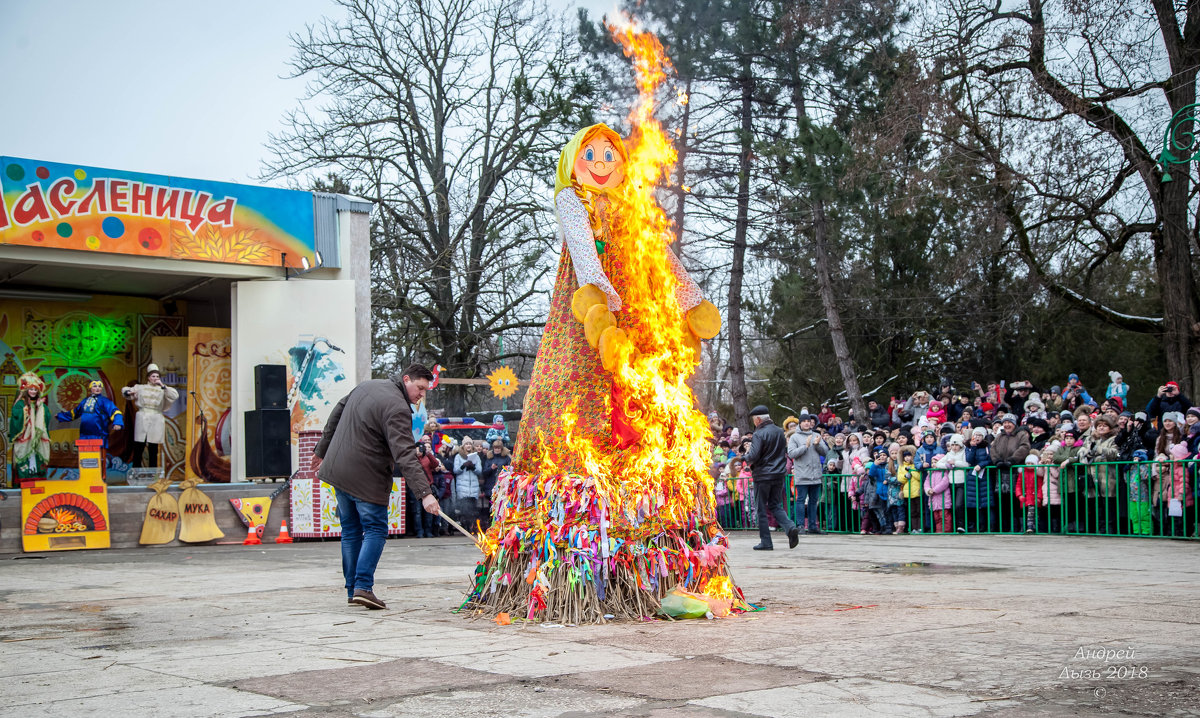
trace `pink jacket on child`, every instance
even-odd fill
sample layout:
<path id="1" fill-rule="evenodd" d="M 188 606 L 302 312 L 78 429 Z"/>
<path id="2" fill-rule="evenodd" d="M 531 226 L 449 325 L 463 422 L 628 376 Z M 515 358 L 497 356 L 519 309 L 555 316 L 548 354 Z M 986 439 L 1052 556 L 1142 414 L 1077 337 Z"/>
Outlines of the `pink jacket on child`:
<path id="1" fill-rule="evenodd" d="M 1165 506 L 1171 499 L 1178 499 L 1184 502 L 1184 506 L 1193 506 L 1194 502 L 1193 496 L 1189 486 L 1188 467 L 1193 462 L 1186 462 L 1182 460 L 1188 456 L 1186 444 L 1182 442 L 1171 447 L 1171 459 L 1161 455 L 1157 457 L 1162 461 L 1156 465 L 1154 485 L 1151 498 L 1152 503 L 1156 504 L 1160 501 Z"/>
<path id="2" fill-rule="evenodd" d="M 1052 463 L 1048 464 L 1039 465 L 1037 470 L 1044 478 L 1041 485 L 1039 495 L 1039 504 L 1042 506 L 1057 506 L 1061 505 L 1061 496 L 1059 490 L 1059 483 L 1060 467 Z"/>
<path id="3" fill-rule="evenodd" d="M 924 482 L 924 491 L 929 498 L 928 502 L 931 510 L 948 510 L 953 508 L 952 494 L 949 490 L 952 471 L 941 469 L 928 470 Z M 933 458 L 934 466 L 938 465 L 944 457 L 940 454 Z"/>

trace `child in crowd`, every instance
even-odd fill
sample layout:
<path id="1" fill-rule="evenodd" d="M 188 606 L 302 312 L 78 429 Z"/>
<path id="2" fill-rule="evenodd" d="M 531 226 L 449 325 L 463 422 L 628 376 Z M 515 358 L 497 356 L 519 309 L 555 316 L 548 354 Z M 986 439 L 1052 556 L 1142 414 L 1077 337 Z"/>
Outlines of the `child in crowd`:
<path id="1" fill-rule="evenodd" d="M 1193 406 L 1185 413 L 1184 417 L 1185 423 L 1183 428 L 1184 440 L 1188 445 L 1189 454 L 1195 457 L 1200 451 L 1200 407 Z"/>
<path id="2" fill-rule="evenodd" d="M 1040 455 L 1031 452 L 1024 460 L 1024 466 L 1014 471 L 1016 483 L 1015 488 L 1016 497 L 1025 514 L 1025 534 L 1031 534 L 1036 532 L 1037 518 L 1037 507 L 1042 488 L 1043 478 L 1039 472 Z"/>
<path id="3" fill-rule="evenodd" d="M 947 533 L 951 531 L 953 508 L 953 498 L 950 491 L 951 478 L 952 470 L 938 468 L 925 471 L 924 491 L 928 499 L 928 504 L 932 515 L 933 531 L 937 533 Z M 940 464 L 946 455 L 938 453 L 931 458 L 931 466 Z"/>
<path id="4" fill-rule="evenodd" d="M 901 514 L 910 530 L 914 533 L 922 533 L 926 525 L 925 518 L 924 503 L 922 499 L 922 485 L 921 472 L 915 467 L 915 448 L 911 446 L 903 446 L 900 452 L 900 463 L 897 474 L 900 484 L 900 492 L 903 503 L 901 507 Z"/>
<path id="5" fill-rule="evenodd" d="M 938 426 L 947 421 L 947 414 L 943 402 L 935 399 L 930 401 L 928 407 L 925 417 L 932 426 Z"/>
<path id="6" fill-rule="evenodd" d="M 1107 386 L 1105 397 L 1106 399 L 1114 397 L 1119 398 L 1123 406 L 1126 405 L 1129 386 L 1123 382 L 1123 378 L 1120 372 L 1114 371 L 1108 372 L 1111 384 Z"/>
<path id="7" fill-rule="evenodd" d="M 1059 533 L 1061 529 L 1061 497 L 1059 491 L 1059 480 L 1060 470 L 1053 457 L 1062 444 L 1057 441 L 1052 441 L 1044 447 L 1039 456 L 1039 470 L 1042 474 L 1041 490 L 1039 496 L 1039 504 L 1044 510 L 1041 525 L 1048 528 L 1051 533 Z"/>
<path id="8" fill-rule="evenodd" d="M 1035 392 L 1030 394 L 1029 398 L 1025 402 L 1023 406 L 1025 411 L 1024 422 L 1028 423 L 1030 419 L 1037 419 L 1046 420 L 1047 416 L 1044 405 L 1039 394 Z"/>
<path id="9" fill-rule="evenodd" d="M 948 440 L 946 453 L 934 464 L 937 468 L 946 470 L 949 475 L 949 490 L 955 517 L 956 530 L 960 533 L 965 533 L 964 518 L 962 509 L 965 478 L 965 471 L 969 466 L 965 453 L 964 441 L 961 435 L 953 434 Z"/>
<path id="10" fill-rule="evenodd" d="M 1152 478 L 1151 465 L 1147 462 L 1148 454 L 1144 449 L 1134 450 L 1133 459 L 1135 463 L 1128 467 L 1126 476 L 1128 495 L 1128 508 L 1131 531 L 1132 535 L 1151 535 L 1153 531 L 1151 512 L 1150 493 Z"/>
<path id="11" fill-rule="evenodd" d="M 728 440 L 720 439 L 714 447 L 712 454 L 712 459 L 714 463 L 721 463 L 723 466 L 728 459 L 730 445 Z"/>
<path id="12" fill-rule="evenodd" d="M 1184 511 L 1194 505 L 1188 473 L 1188 464 L 1184 462 L 1188 457 L 1187 445 L 1181 442 L 1171 447 L 1170 461 L 1160 462 L 1157 467 L 1152 502 L 1158 506 L 1153 519 L 1159 524 L 1159 534 L 1180 537 L 1186 536 L 1184 525 Z"/>
<path id="13" fill-rule="evenodd" d="M 942 448 L 938 446 L 936 434 L 933 429 L 926 428 L 921 431 L 920 444 L 916 451 L 914 460 L 914 464 L 917 469 L 924 470 L 932 468 L 933 464 L 933 457 L 944 454 Z"/>
<path id="14" fill-rule="evenodd" d="M 860 534 L 876 533 L 878 529 L 874 524 L 874 515 L 871 509 L 871 498 L 874 494 L 874 490 L 867 472 L 867 466 L 856 453 L 850 460 L 850 467 L 851 475 L 849 487 L 852 507 L 860 512 Z"/>
<path id="15" fill-rule="evenodd" d="M 732 518 L 731 505 L 732 504 L 728 481 L 722 474 L 719 473 L 714 479 L 714 490 L 716 501 L 717 514 L 719 523 L 724 527 L 731 528 L 731 523 L 730 519 Z M 719 464 L 713 464 L 715 468 Z"/>
<path id="16" fill-rule="evenodd" d="M 724 477 L 730 497 L 730 524 L 736 526 L 744 526 L 751 527 L 756 524 L 747 522 L 747 499 L 749 491 L 749 479 L 742 475 L 747 474 L 742 457 L 735 456 L 727 463 Z"/>
<path id="17" fill-rule="evenodd" d="M 1083 442 L 1078 438 L 1080 429 L 1068 422 L 1059 428 L 1062 441 L 1052 460 L 1060 467 L 1058 484 L 1062 502 L 1066 533 L 1076 533 L 1079 529 L 1079 518 L 1085 516 L 1086 504 L 1081 489 L 1081 474 L 1078 470 L 1077 461 L 1079 451 Z"/>
<path id="18" fill-rule="evenodd" d="M 960 533 L 966 533 L 965 497 L 966 473 L 965 469 L 971 465 L 967 463 L 966 446 L 959 433 L 953 433 L 946 442 L 946 452 L 940 461 L 934 463 L 937 468 L 945 469 L 949 473 L 950 487 L 950 497 L 953 503 L 955 529 Z"/>
<path id="19" fill-rule="evenodd" d="M 906 528 L 905 503 L 903 499 L 903 486 L 900 476 L 900 470 L 903 459 L 902 451 L 903 447 L 896 443 L 889 445 L 887 468 L 887 519 L 894 535 L 904 533 Z"/>
<path id="20" fill-rule="evenodd" d="M 871 505 L 871 509 L 882 534 L 892 534 L 892 526 L 888 516 L 889 510 L 888 498 L 889 494 L 888 484 L 889 476 L 888 470 L 889 452 L 885 446 L 877 446 L 873 451 L 873 459 L 868 468 L 868 474 L 874 494 Z"/>

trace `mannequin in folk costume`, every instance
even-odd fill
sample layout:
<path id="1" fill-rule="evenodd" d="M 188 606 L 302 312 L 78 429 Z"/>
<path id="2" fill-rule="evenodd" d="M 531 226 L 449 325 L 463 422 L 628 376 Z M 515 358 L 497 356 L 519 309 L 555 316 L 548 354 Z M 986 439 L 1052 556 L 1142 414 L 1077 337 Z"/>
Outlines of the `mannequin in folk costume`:
<path id="1" fill-rule="evenodd" d="M 114 402 L 104 395 L 103 383 L 97 379 L 89 384 L 89 396 L 82 401 L 70 412 L 60 412 L 55 418 L 60 422 L 67 422 L 80 419 L 80 439 L 100 440 L 106 449 L 110 430 L 121 430 L 124 425 L 123 415 Z"/>
<path id="2" fill-rule="evenodd" d="M 48 432 L 50 418 L 44 382 L 36 375 L 30 372 L 21 376 L 19 382 L 19 396 L 12 409 L 9 426 L 9 440 L 13 447 L 13 460 L 17 486 L 26 481 L 45 479 L 50 453 L 50 442 Z"/>
<path id="3" fill-rule="evenodd" d="M 124 388 L 122 392 L 124 396 L 133 400 L 138 410 L 136 414 L 133 441 L 133 454 L 131 466 L 137 468 L 142 466 L 143 450 L 149 443 L 150 456 L 149 466 L 158 467 L 159 446 L 165 440 L 165 418 L 162 412 L 178 399 L 178 391 L 162 383 L 159 367 L 152 363 L 147 368 L 147 383 Z"/>
<path id="4" fill-rule="evenodd" d="M 522 612 L 528 618 L 564 622 L 603 622 L 614 616 L 634 620 L 653 613 L 673 585 L 700 590 L 719 577 L 734 592 L 723 555 L 728 545 L 715 520 L 711 479 L 699 468 L 709 449 L 702 437 L 682 436 L 685 427 L 702 432 L 709 424 L 689 401 L 670 404 L 685 372 L 698 363 L 700 340 L 716 335 L 721 318 L 662 238 L 657 245 L 632 213 L 637 197 L 626 184 L 627 150 L 620 136 L 602 123 L 580 130 L 562 151 L 556 171 L 554 200 L 562 247 L 548 314 L 524 403 L 511 466 L 500 470 L 492 496 L 492 523 L 481 542 L 485 557 L 477 567 L 469 603 L 490 613 Z M 645 456 L 668 444 L 689 455 L 676 466 L 650 469 Z M 656 397 L 631 381 L 635 372 L 658 372 L 666 398 Z M 662 359 L 643 363 L 641 351 Z"/>
<path id="5" fill-rule="evenodd" d="M 124 422 L 123 415 L 114 402 L 104 395 L 103 382 L 96 380 L 89 383 L 89 396 L 77 404 L 71 412 L 60 412 L 55 418 L 60 422 L 67 422 L 80 419 L 79 439 L 101 440 L 103 449 L 107 451 L 110 430 L 122 430 Z"/>
<path id="6" fill-rule="evenodd" d="M 613 457 L 637 442 L 639 434 L 620 408 L 614 389 L 609 366 L 604 366 L 603 355 L 616 356 L 616 345 L 630 341 L 622 326 L 650 319 L 630 316 L 623 309 L 622 294 L 628 281 L 621 247 L 612 246 L 612 194 L 625 180 L 626 149 L 619 135 L 602 123 L 580 130 L 561 152 L 555 179 L 555 206 L 564 247 L 557 273 L 550 313 L 539 348 L 516 440 L 514 467 L 522 472 L 535 469 L 544 455 L 564 473 L 588 473 L 566 442 L 562 416 L 569 407 L 580 417 L 575 430 Z M 720 325 L 719 315 L 670 249 L 665 247 L 667 261 L 677 281 L 676 297 L 695 335 L 694 348 L 698 353 L 699 339 L 715 337 Z"/>

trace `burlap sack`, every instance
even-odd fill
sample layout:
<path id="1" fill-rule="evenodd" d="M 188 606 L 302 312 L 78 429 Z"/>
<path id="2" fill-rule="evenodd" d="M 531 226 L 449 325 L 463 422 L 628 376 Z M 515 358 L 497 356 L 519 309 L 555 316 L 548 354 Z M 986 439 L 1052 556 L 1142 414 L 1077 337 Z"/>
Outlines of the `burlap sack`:
<path id="1" fill-rule="evenodd" d="M 180 540 L 186 542 L 205 542 L 221 538 L 225 535 L 215 523 L 213 503 L 209 497 L 196 487 L 197 482 L 192 478 L 181 483 L 182 492 L 179 501 L 181 518 Z"/>
<path id="2" fill-rule="evenodd" d="M 149 487 L 157 493 L 149 500 L 139 541 L 143 545 L 157 545 L 169 543 L 174 539 L 177 525 L 179 521 L 179 507 L 175 498 L 166 492 L 171 482 L 164 478 L 156 482 Z"/>

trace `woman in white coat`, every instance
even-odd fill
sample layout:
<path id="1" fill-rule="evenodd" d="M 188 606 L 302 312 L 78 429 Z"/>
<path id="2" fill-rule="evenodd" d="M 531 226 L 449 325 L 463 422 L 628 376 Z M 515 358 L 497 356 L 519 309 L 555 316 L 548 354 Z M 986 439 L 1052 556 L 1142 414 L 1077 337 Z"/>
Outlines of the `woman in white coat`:
<path id="1" fill-rule="evenodd" d="M 159 446 L 165 441 L 165 419 L 163 412 L 178 399 L 178 391 L 162 383 L 159 368 L 152 362 L 147 368 L 147 383 L 124 388 L 122 394 L 135 402 L 137 409 L 133 438 L 133 453 L 131 466 L 135 468 L 143 466 L 143 450 L 148 444 L 150 453 L 149 466 L 158 467 Z"/>
<path id="2" fill-rule="evenodd" d="M 459 516 L 459 521 L 469 528 L 474 528 L 473 524 L 478 518 L 478 500 L 480 493 L 480 479 L 483 460 L 482 456 L 475 452 L 475 445 L 472 439 L 464 438 L 454 458 L 452 470 L 455 476 L 454 507 Z"/>

